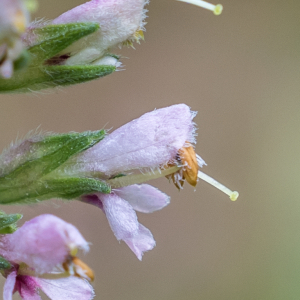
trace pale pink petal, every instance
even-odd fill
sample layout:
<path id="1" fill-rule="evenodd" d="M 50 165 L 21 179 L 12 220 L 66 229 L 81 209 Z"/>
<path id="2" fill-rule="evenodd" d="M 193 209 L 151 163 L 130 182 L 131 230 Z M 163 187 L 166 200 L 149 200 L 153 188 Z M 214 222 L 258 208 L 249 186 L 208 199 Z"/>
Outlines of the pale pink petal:
<path id="1" fill-rule="evenodd" d="M 50 279 L 36 278 L 38 277 L 33 278 L 38 287 L 51 299 L 54 300 L 91 300 L 94 296 L 94 292 L 92 287 L 86 280 L 73 276 L 69 276 L 71 277 L 56 279 Z"/>
<path id="2" fill-rule="evenodd" d="M 38 293 L 38 287 L 36 283 L 34 278 L 29 276 L 18 276 L 17 279 L 17 288 L 22 300 L 41 300 L 41 298 Z"/>
<path id="3" fill-rule="evenodd" d="M 95 171 L 104 173 L 107 175 L 111 175 L 124 172 L 124 171 L 148 167 L 153 168 L 167 163 L 175 158 L 179 149 L 185 145 L 186 141 L 195 142 L 194 135 L 194 125 L 192 120 L 195 115 L 186 104 L 179 104 L 149 112 L 117 129 L 97 144 L 81 154 L 77 156 L 77 163 L 74 172 L 88 172 Z"/>
<path id="4" fill-rule="evenodd" d="M 123 240 L 137 256 L 141 260 L 144 252 L 153 249 L 155 245 L 155 242 L 151 233 L 149 230 L 139 223 L 135 212 L 131 205 L 125 200 L 121 198 L 117 195 L 113 193 L 109 194 L 102 194 L 98 193 L 97 195 L 86 196 L 81 199 L 81 201 L 97 206 L 103 210 L 107 218 L 111 228 L 115 235 L 118 240 Z"/>
<path id="5" fill-rule="evenodd" d="M 36 272 L 41 273 L 52 271 L 55 266 L 64 262 L 72 249 L 77 248 L 88 250 L 88 245 L 76 227 L 52 215 L 41 215 L 27 222 L 14 233 L 3 237 L 0 242 L 0 254 L 10 261 L 17 263 L 23 262 L 35 269 Z"/>
<path id="6" fill-rule="evenodd" d="M 60 24 L 76 22 L 98 22 L 100 25 L 100 30 L 92 34 L 73 44 L 62 52 L 65 53 L 71 53 L 73 54 L 85 49 L 97 49 L 99 57 L 103 55 L 110 48 L 121 43 L 134 35 L 136 31 L 143 28 L 144 24 L 145 12 L 144 7 L 148 0 L 92 0 L 74 8 L 53 20 L 53 24 Z"/>
<path id="7" fill-rule="evenodd" d="M 112 193 L 113 194 L 98 194 L 99 198 L 101 201 L 103 206 L 103 210 L 107 218 L 111 228 L 115 235 L 118 240 L 125 240 L 126 238 L 136 234 L 138 230 L 138 220 L 135 211 L 129 203 L 123 199 Z"/>
<path id="8" fill-rule="evenodd" d="M 137 211 L 145 213 L 150 213 L 159 210 L 163 208 L 170 203 L 170 197 L 151 185 L 143 184 L 139 185 L 135 184 L 136 185 L 132 185 L 120 188 L 114 191 L 115 194 L 129 202 L 132 207 Z"/>
<path id="9" fill-rule="evenodd" d="M 139 224 L 139 227 L 137 232 L 129 237 L 125 238 L 124 240 L 126 243 L 135 254 L 139 260 L 142 260 L 142 255 L 143 257 L 144 252 L 151 250 L 155 247 L 156 244 L 152 234 L 149 229 L 148 229 L 141 224 Z"/>
<path id="10" fill-rule="evenodd" d="M 16 281 L 17 271 L 12 271 L 7 277 L 4 285 L 3 294 L 3 300 L 12 300 L 12 296 L 14 291 Z"/>

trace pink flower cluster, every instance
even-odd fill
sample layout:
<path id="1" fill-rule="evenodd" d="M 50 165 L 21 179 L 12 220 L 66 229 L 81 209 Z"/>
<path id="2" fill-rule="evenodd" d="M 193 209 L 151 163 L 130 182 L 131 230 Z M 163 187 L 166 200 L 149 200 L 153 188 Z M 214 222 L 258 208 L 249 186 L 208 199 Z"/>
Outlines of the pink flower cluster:
<path id="1" fill-rule="evenodd" d="M 12 266 L 10 270 L 5 270 L 4 275 L 7 279 L 5 283 L 3 297 L 4 300 L 11 300 L 14 293 L 18 291 L 22 299 L 31 300 L 36 300 L 41 299 L 39 295 L 39 289 L 43 291 L 49 298 L 54 300 L 59 299 L 89 300 L 93 298 L 93 289 L 88 281 L 90 279 L 85 269 L 73 263 L 72 255 L 78 249 L 88 250 L 88 244 L 77 229 L 72 225 L 52 215 L 40 215 L 26 223 L 14 233 L 2 236 L 0 240 L 0 255 L 10 262 Z"/>

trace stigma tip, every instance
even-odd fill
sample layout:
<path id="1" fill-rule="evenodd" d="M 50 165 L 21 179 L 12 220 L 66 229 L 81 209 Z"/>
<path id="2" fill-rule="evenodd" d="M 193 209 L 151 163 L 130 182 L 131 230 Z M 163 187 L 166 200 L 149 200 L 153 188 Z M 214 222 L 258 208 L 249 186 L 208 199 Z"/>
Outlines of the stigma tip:
<path id="1" fill-rule="evenodd" d="M 223 10 L 223 6 L 221 4 L 217 4 L 219 5 L 216 5 L 213 11 L 214 14 L 216 15 L 220 15 L 221 14 Z"/>
<path id="2" fill-rule="evenodd" d="M 236 191 L 233 191 L 230 196 L 231 201 L 236 201 L 238 199 L 239 195 L 240 194 Z"/>

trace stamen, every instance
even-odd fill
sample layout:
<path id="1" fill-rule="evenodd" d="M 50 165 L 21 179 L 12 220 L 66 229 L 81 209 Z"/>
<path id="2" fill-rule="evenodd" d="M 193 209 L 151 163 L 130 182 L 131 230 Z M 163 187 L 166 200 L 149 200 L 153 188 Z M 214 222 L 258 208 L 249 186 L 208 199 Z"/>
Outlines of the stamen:
<path id="1" fill-rule="evenodd" d="M 18 33 L 23 33 L 25 31 L 26 27 L 26 19 L 24 13 L 20 10 L 18 10 L 15 15 L 13 24 L 14 24 L 16 29 Z"/>
<path id="2" fill-rule="evenodd" d="M 211 177 L 200 171 L 198 171 L 198 178 L 199 178 L 207 182 L 223 192 L 229 196 L 232 201 L 236 201 L 239 195 L 240 194 L 236 191 L 232 191 L 217 181 Z"/>
<path id="3" fill-rule="evenodd" d="M 188 3 L 196 5 L 212 11 L 216 15 L 220 15 L 222 13 L 223 7 L 221 4 L 215 5 L 212 4 L 204 1 L 202 0 L 177 0 L 179 1 Z"/>
<path id="4" fill-rule="evenodd" d="M 84 278 L 90 281 L 93 281 L 94 279 L 94 273 L 92 269 L 86 264 L 83 262 L 77 257 L 75 257 L 69 256 L 66 260 L 62 265 L 64 270 L 70 275 L 75 276 L 82 278 Z"/>
<path id="5" fill-rule="evenodd" d="M 112 187 L 110 188 L 114 189 L 134 184 L 139 184 L 150 180 L 159 178 L 167 176 L 176 172 L 182 168 L 177 166 L 173 166 L 168 168 L 160 170 L 155 170 L 151 172 L 146 173 L 129 175 L 115 178 L 113 179 L 107 180 L 107 183 Z"/>
<path id="6" fill-rule="evenodd" d="M 94 273 L 92 269 L 86 264 L 76 257 L 73 257 L 72 261 L 75 266 L 76 266 L 76 270 L 75 272 L 76 276 L 85 278 L 91 281 L 95 280 L 94 279 Z"/>

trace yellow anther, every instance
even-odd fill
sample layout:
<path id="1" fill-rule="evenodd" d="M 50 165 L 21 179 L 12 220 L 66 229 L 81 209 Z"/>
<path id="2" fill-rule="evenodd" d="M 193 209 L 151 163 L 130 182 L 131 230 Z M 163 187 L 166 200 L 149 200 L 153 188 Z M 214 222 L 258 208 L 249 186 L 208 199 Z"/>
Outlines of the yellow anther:
<path id="1" fill-rule="evenodd" d="M 78 249 L 77 248 L 73 248 L 70 253 L 71 256 L 76 256 L 78 252 Z"/>
<path id="2" fill-rule="evenodd" d="M 140 38 L 141 39 L 144 40 L 144 34 L 143 30 L 139 29 L 141 30 L 137 30 L 134 35 L 135 40 L 138 42 Z"/>
<path id="3" fill-rule="evenodd" d="M 73 257 L 72 260 L 73 264 L 77 267 L 81 269 L 85 275 L 89 278 L 90 281 L 93 281 L 94 279 L 94 273 L 92 269 L 86 264 L 78 258 L 77 257 Z M 75 271 L 76 276 L 81 277 L 82 277 L 82 275 Z"/>
<path id="4" fill-rule="evenodd" d="M 70 275 L 74 275 L 78 277 L 88 279 L 86 280 L 93 281 L 94 279 L 94 273 L 92 269 L 78 258 L 77 257 L 69 256 L 66 260 L 62 265 L 65 271 L 69 273 Z"/>
<path id="5" fill-rule="evenodd" d="M 198 164 L 196 156 L 194 149 L 190 144 L 188 147 L 184 147 L 179 150 L 178 152 L 180 159 L 181 162 L 183 166 L 182 173 L 183 177 L 190 185 L 195 186 L 197 185 L 198 177 Z"/>
<path id="6" fill-rule="evenodd" d="M 198 168 L 199 168 L 195 151 L 193 147 L 190 143 L 186 142 L 187 146 L 183 147 L 178 151 L 177 158 L 178 163 L 174 162 L 168 164 L 168 167 L 172 167 L 176 165 L 180 164 L 180 169 L 177 171 L 173 173 L 166 176 L 167 178 L 172 179 L 173 182 L 176 187 L 180 190 L 183 186 L 185 180 L 191 185 L 195 187 L 197 185 L 198 179 Z"/>
<path id="7" fill-rule="evenodd" d="M 15 15 L 13 23 L 15 27 L 18 32 L 19 33 L 23 33 L 25 31 L 26 27 L 26 19 L 23 12 L 20 10 L 18 10 Z"/>

